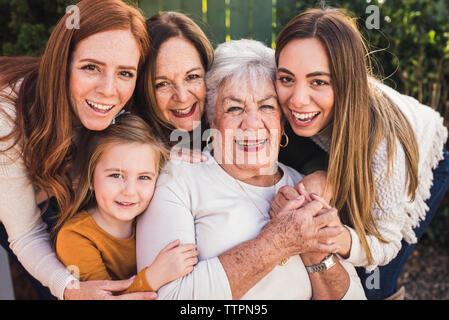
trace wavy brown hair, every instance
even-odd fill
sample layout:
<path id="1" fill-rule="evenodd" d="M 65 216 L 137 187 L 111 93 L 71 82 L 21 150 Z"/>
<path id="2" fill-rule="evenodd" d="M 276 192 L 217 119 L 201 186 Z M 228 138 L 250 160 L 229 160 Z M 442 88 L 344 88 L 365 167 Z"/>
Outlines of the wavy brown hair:
<path id="1" fill-rule="evenodd" d="M 332 132 L 327 179 L 327 185 L 332 187 L 334 193 L 333 206 L 338 209 L 343 222 L 353 226 L 358 234 L 369 261 L 372 264 L 372 255 L 366 238 L 367 234 L 375 235 L 380 241 L 385 241 L 377 230 L 374 219 L 373 208 L 376 203 L 380 207 L 377 195 L 372 163 L 373 156 L 382 141 L 386 141 L 388 156 L 388 170 L 392 166 L 396 148 L 396 139 L 400 143 L 405 153 L 408 181 L 408 195 L 414 199 L 418 183 L 418 162 L 419 156 L 416 138 L 412 127 L 398 107 L 377 89 L 370 79 L 372 77 L 367 48 L 353 18 L 342 9 L 327 8 L 323 9 L 310 9 L 294 17 L 279 34 L 276 43 L 276 60 L 278 64 L 280 53 L 290 40 L 296 39 L 317 38 L 327 50 L 335 99 L 332 126 Z"/>
<path id="2" fill-rule="evenodd" d="M 175 129 L 171 124 L 167 122 L 158 106 L 154 86 L 156 61 L 159 50 L 162 44 L 169 39 L 176 37 L 182 38 L 190 42 L 196 49 L 200 57 L 205 72 L 208 71 L 213 62 L 214 50 L 208 38 L 197 24 L 187 16 L 181 13 L 169 11 L 152 16 L 146 22 L 148 32 L 151 42 L 151 50 L 144 69 L 144 74 L 140 79 L 138 86 L 140 95 L 144 100 L 138 102 L 141 104 L 149 106 L 149 108 L 140 110 L 139 114 L 149 123 L 154 123 L 159 136 L 168 141 L 170 132 Z"/>
<path id="3" fill-rule="evenodd" d="M 73 142 L 74 132 L 72 125 L 75 116 L 70 103 L 69 84 L 69 67 L 71 55 L 79 42 L 94 34 L 111 30 L 130 30 L 139 44 L 140 56 L 139 67 L 145 62 L 150 46 L 145 24 L 145 19 L 139 10 L 118 0 L 83 0 L 78 3 L 80 22 L 79 28 L 68 28 L 65 21 L 71 18 L 73 13 L 69 12 L 59 20 L 47 43 L 45 50 L 41 58 L 20 57 L 22 58 L 0 58 L 1 90 L 10 87 L 16 89 L 16 96 L 2 94 L 1 98 L 15 106 L 16 114 L 15 119 L 11 119 L 14 123 L 14 128 L 10 134 L 0 138 L 0 142 L 13 141 L 12 147 L 19 144 L 21 149 L 21 155 L 28 172 L 31 182 L 49 195 L 55 196 L 60 208 L 65 208 L 70 202 L 73 195 L 72 180 L 69 174 L 76 150 Z M 124 108 L 132 109 L 132 98 Z"/>
<path id="4" fill-rule="evenodd" d="M 79 170 L 79 180 L 76 188 L 75 195 L 67 207 L 62 208 L 59 218 L 51 234 L 52 244 L 55 245 L 56 237 L 58 232 L 65 222 L 82 210 L 87 210 L 97 205 L 93 191 L 89 188 L 92 184 L 95 169 L 102 157 L 105 151 L 116 145 L 134 143 L 150 145 L 155 155 L 155 165 L 156 173 L 158 173 L 168 159 L 169 152 L 166 148 L 164 143 L 154 136 L 150 127 L 145 121 L 136 115 L 125 113 L 116 117 L 115 122 L 103 131 L 86 131 L 81 140 L 85 142 L 83 145 L 85 146 L 83 153 L 84 155 L 80 161 Z"/>

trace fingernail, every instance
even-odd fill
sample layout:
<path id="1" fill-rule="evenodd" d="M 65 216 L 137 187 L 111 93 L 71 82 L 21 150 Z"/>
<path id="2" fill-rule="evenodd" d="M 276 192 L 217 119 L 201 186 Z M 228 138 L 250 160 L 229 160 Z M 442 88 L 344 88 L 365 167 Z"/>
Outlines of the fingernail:
<path id="1" fill-rule="evenodd" d="M 131 277 L 130 280 L 134 280 L 136 277 L 136 275 L 135 275 Z"/>

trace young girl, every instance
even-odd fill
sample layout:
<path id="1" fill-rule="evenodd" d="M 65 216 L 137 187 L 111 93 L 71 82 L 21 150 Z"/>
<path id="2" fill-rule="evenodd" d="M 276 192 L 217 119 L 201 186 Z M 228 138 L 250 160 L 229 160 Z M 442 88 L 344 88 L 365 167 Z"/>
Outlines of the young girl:
<path id="1" fill-rule="evenodd" d="M 166 159 L 167 152 L 162 144 L 154 138 L 148 125 L 139 116 L 124 114 L 118 117 L 105 131 L 88 133 L 87 155 L 80 167 L 80 179 L 73 202 L 70 207 L 63 211 L 61 219 L 62 223 L 56 239 L 56 251 L 59 258 L 80 280 L 109 280 L 126 279 L 136 274 L 135 235 L 135 217 L 144 211 L 150 203 L 159 171 Z M 126 293 L 137 291 L 156 291 L 163 285 L 189 273 L 197 262 L 195 244 L 180 245 L 177 240 L 168 244 L 159 254 L 153 263 L 139 272 L 133 283 Z"/>

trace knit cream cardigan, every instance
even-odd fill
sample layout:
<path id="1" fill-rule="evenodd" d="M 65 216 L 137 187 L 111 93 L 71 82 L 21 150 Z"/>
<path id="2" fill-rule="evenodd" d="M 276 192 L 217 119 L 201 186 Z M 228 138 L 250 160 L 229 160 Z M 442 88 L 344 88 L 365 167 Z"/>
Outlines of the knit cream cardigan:
<path id="1" fill-rule="evenodd" d="M 397 148 L 389 178 L 387 178 L 387 158 L 386 141 L 380 144 L 373 157 L 373 169 L 379 202 L 384 211 L 375 204 L 373 208 L 375 216 L 375 222 L 379 232 L 389 242 L 385 244 L 372 235 L 368 235 L 367 238 L 374 260 L 372 265 L 368 265 L 367 257 L 362 247 L 358 236 L 354 229 L 348 227 L 352 237 L 351 251 L 348 260 L 356 266 L 363 266 L 372 271 L 378 265 L 385 265 L 395 258 L 401 247 L 402 238 L 409 243 L 416 243 L 417 239 L 413 229 L 424 219 L 429 208 L 425 202 L 431 196 L 430 192 L 433 182 L 433 170 L 443 158 L 443 147 L 447 139 L 448 132 L 439 113 L 427 106 L 420 104 L 416 99 L 401 94 L 389 87 L 375 81 L 375 85 L 381 90 L 398 106 L 408 119 L 414 131 L 418 144 L 419 152 L 418 175 L 418 185 L 415 200 L 411 202 L 407 194 L 407 176 L 404 151 L 398 141 Z M 331 139 L 330 130 L 326 130 L 311 139 L 329 153 Z"/>

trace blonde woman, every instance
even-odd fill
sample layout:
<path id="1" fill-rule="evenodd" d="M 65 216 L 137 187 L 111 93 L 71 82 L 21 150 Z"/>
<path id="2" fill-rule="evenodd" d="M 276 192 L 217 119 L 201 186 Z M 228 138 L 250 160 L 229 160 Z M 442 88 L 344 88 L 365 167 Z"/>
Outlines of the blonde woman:
<path id="1" fill-rule="evenodd" d="M 367 53 L 363 40 L 352 19 L 341 10 L 329 8 L 325 9 L 312 9 L 298 15 L 289 22 L 277 37 L 276 60 L 278 68 L 276 87 L 280 102 L 291 129 L 290 134 L 310 138 L 328 154 L 327 189 L 333 191 L 332 205 L 338 209 L 341 221 L 347 226 L 346 231 L 336 239 L 340 246 L 338 254 L 354 264 L 371 272 L 377 266 L 384 266 L 372 281 L 373 290 L 365 289 L 368 298 L 383 299 L 393 294 L 396 289 L 396 280 L 408 256 L 439 204 L 448 186 L 448 159 L 445 147 L 447 132 L 440 114 L 410 97 L 402 95 L 374 79 L 368 70 L 366 61 Z M 285 189 L 276 198 L 273 208 L 274 212 L 280 211 L 288 197 L 295 197 L 294 189 Z M 365 287 L 368 273 L 359 268 L 359 274 Z M 298 148 L 292 143 L 287 148 Z M 295 160 L 285 162 L 292 166 Z M 299 185 L 297 189 L 305 190 Z"/>

